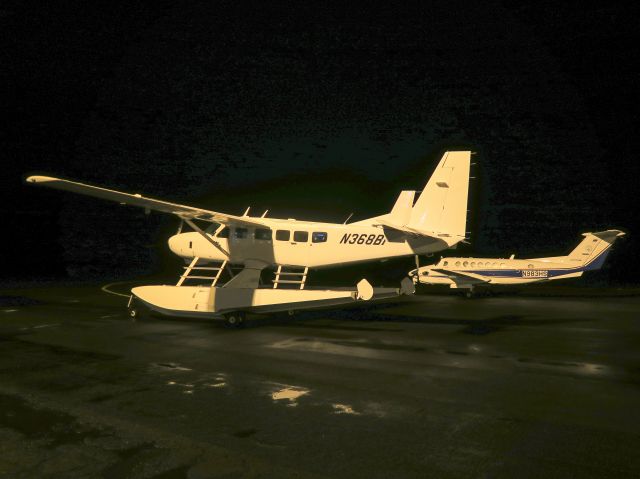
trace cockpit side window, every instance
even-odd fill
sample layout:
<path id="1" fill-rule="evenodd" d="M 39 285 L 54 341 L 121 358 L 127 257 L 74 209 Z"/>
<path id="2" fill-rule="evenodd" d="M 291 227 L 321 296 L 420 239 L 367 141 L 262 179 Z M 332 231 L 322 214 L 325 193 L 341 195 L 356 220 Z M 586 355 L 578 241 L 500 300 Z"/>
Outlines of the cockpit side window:
<path id="1" fill-rule="evenodd" d="M 308 237 L 309 235 L 307 231 L 294 231 L 293 240 L 295 242 L 306 242 L 308 241 Z"/>
<path id="2" fill-rule="evenodd" d="M 288 230 L 277 230 L 275 236 L 277 241 L 289 241 L 290 237 L 290 231 Z"/>
<path id="3" fill-rule="evenodd" d="M 312 241 L 313 243 L 317 243 L 326 242 L 327 240 L 327 233 L 325 232 L 313 232 L 312 235 Z"/>
<path id="4" fill-rule="evenodd" d="M 235 238 L 240 239 L 248 238 L 247 237 L 248 233 L 248 229 L 246 228 L 235 228 Z"/>
<path id="5" fill-rule="evenodd" d="M 255 231 L 254 236 L 256 240 L 260 240 L 271 241 L 272 239 L 272 230 L 268 229 L 258 228 Z"/>
<path id="6" fill-rule="evenodd" d="M 229 238 L 229 234 L 230 230 L 229 227 L 225 226 L 224 228 L 219 231 L 216 235 L 217 238 Z"/>

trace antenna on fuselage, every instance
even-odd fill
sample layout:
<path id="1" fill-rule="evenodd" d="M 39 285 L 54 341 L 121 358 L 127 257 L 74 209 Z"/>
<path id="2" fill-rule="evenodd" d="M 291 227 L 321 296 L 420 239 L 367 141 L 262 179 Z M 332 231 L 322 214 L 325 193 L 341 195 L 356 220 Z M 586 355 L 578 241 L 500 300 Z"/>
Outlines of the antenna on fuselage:
<path id="1" fill-rule="evenodd" d="M 348 220 L 352 218 L 350 217 L 352 217 L 354 213 L 352 212 L 351 212 L 348 217 L 347 217 L 343 223 L 343 224 L 347 224 Z"/>
<path id="2" fill-rule="evenodd" d="M 269 210 L 267 208 L 261 216 L 261 218 L 265 218 Z"/>
<path id="3" fill-rule="evenodd" d="M 248 206 L 242 216 L 248 216 L 248 214 L 250 210 L 250 206 Z"/>

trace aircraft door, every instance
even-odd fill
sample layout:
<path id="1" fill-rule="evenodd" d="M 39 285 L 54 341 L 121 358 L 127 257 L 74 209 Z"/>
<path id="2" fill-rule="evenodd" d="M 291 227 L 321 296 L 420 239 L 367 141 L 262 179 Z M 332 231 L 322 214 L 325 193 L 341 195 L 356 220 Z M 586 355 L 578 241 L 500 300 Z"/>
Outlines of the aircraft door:
<path id="1" fill-rule="evenodd" d="M 290 260 L 295 264 L 299 264 L 305 261 L 306 257 L 309 253 L 307 246 L 309 239 L 309 231 L 294 230 L 293 232 L 291 244 L 292 246 Z"/>

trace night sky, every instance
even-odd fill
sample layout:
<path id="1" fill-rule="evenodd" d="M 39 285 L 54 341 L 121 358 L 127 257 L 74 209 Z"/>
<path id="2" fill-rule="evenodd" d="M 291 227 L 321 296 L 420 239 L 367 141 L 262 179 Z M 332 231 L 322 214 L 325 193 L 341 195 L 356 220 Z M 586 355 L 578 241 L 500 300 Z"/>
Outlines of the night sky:
<path id="1" fill-rule="evenodd" d="M 638 218 L 638 106 L 637 11 L 616 5 L 564 6 L 539 1 L 534 7 L 495 2 L 425 2 L 421 8 L 387 6 L 385 10 L 345 5 L 335 11 L 317 2 L 275 7 L 237 2 L 191 2 L 189 7 L 173 2 L 8 2 L 0 5 L 2 107 L 2 215 L 5 243 L 1 279 L 3 283 L 43 279 L 77 281 L 129 278 L 162 272 L 175 275 L 179 262 L 169 254 L 165 239 L 179 226 L 175 218 L 23 184 L 24 176 L 34 173 L 50 174 L 240 215 L 249 204 L 256 215 L 269 207 L 270 215 L 341 222 L 353 211 L 355 220 L 387 212 L 401 189 L 422 189 L 444 149 L 466 148 L 477 152 L 470 206 L 470 244 L 459 248 L 455 255 L 518 256 L 561 255 L 573 248 L 582 232 L 621 227 L 630 235 L 617 245 L 604 270 L 580 281 L 582 285 L 637 284 Z M 408 271 L 412 258 L 389 264 L 389 272 Z M 362 266 L 361 271 L 385 270 L 385 264 Z"/>

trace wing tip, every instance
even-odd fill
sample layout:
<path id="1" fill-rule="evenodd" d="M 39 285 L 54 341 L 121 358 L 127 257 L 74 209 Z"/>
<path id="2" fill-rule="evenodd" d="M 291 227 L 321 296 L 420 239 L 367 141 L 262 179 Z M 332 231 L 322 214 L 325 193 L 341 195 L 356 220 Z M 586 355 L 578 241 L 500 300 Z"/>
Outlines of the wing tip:
<path id="1" fill-rule="evenodd" d="M 28 183 L 45 183 L 55 181 L 59 180 L 58 179 L 53 177 L 36 175 L 33 175 L 28 177 L 24 180 Z"/>

